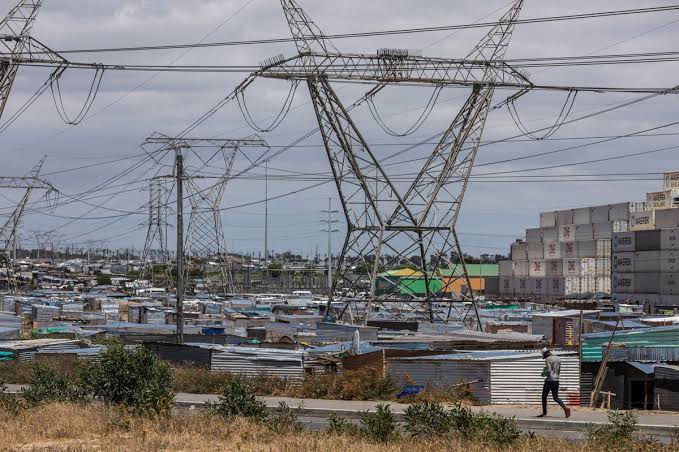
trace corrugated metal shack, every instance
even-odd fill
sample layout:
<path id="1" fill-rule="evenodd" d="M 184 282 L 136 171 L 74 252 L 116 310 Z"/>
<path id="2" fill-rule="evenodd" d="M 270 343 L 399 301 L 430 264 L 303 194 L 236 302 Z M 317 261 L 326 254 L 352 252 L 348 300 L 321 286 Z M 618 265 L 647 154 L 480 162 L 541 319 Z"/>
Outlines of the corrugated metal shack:
<path id="1" fill-rule="evenodd" d="M 29 361 L 34 359 L 37 353 L 47 351 L 59 351 L 80 349 L 87 346 L 79 340 L 59 339 L 35 339 L 33 340 L 20 340 L 0 342 L 0 352 L 9 352 L 13 353 L 16 360 L 23 361 Z"/>
<path id="2" fill-rule="evenodd" d="M 679 366 L 667 365 L 655 365 L 655 391 L 657 403 L 656 409 L 674 411 L 679 411 Z"/>
<path id="3" fill-rule="evenodd" d="M 477 352 L 421 357 L 387 359 L 388 373 L 398 384 L 409 381 L 432 388 L 444 388 L 468 382 L 473 388 L 475 396 L 481 404 L 524 404 L 537 405 L 541 403 L 541 395 L 544 378 L 541 374 L 545 364 L 540 353 L 515 351 L 479 351 Z M 560 394 L 568 405 L 580 405 L 580 392 L 579 363 L 577 353 L 565 352 L 555 352 L 561 359 L 561 381 Z"/>
<path id="4" fill-rule="evenodd" d="M 679 325 L 672 325 L 663 327 L 645 328 L 636 330 L 620 331 L 616 332 L 614 339 L 614 343 L 619 345 L 634 346 L 657 347 L 673 347 L 679 344 Z M 583 334 L 582 347 L 582 361 L 595 363 L 602 361 L 602 348 L 607 345 L 611 337 L 611 333 L 605 331 L 604 333 Z"/>

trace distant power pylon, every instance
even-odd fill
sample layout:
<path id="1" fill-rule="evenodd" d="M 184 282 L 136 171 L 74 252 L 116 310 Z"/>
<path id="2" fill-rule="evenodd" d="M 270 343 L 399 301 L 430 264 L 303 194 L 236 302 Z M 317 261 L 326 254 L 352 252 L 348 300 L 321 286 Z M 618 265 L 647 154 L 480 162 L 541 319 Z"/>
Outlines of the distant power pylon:
<path id="1" fill-rule="evenodd" d="M 151 280 L 154 281 L 155 269 L 155 265 L 160 264 L 163 268 L 168 282 L 171 278 L 169 252 L 167 244 L 167 231 L 168 227 L 167 216 L 169 191 L 167 185 L 167 180 L 168 176 L 153 177 L 149 182 L 149 212 L 147 234 L 144 247 L 142 254 L 142 267 L 141 276 L 143 277 L 148 274 Z"/>
<path id="2" fill-rule="evenodd" d="M 464 59 L 437 58 L 425 57 L 402 49 L 383 49 L 372 55 L 340 52 L 309 17 L 295 0 L 280 0 L 298 51 L 297 56 L 272 58 L 237 88 L 236 98 L 258 77 L 287 80 L 296 85 L 303 81 L 308 87 L 347 223 L 347 234 L 334 283 L 342 282 L 347 294 L 359 291 L 361 278 L 352 277 L 350 261 L 355 259 L 371 281 L 371 288 L 367 303 L 353 304 L 355 310 L 364 309 L 362 316 L 368 317 L 370 303 L 405 302 L 425 310 L 431 320 L 449 317 L 457 299 L 469 301 L 469 308 L 457 314 L 471 328 L 481 326 L 466 267 L 455 228 L 496 86 L 506 86 L 530 89 L 533 85 L 525 76 L 503 61 L 516 22 L 524 2 L 518 0 Z M 472 93 L 447 128 L 415 178 L 408 182 L 390 177 L 348 112 L 355 106 L 345 107 L 330 81 L 378 83 L 363 99 L 371 105 L 374 96 L 386 86 L 400 84 L 431 86 L 437 92 L 448 86 L 469 86 Z M 412 286 L 404 279 L 390 278 L 387 271 L 403 267 L 410 269 Z M 468 286 L 468 294 L 449 294 L 458 281 Z M 447 302 L 447 315 L 436 311 L 437 302 Z M 340 317 L 352 306 L 345 302 Z M 329 299 L 327 313 L 333 307 Z M 459 256 L 454 263 L 451 256 Z M 455 270 L 443 272 L 452 266 Z"/>
<path id="3" fill-rule="evenodd" d="M 45 196 L 49 202 L 53 200 L 49 197 L 58 193 L 56 189 L 49 183 L 39 177 L 45 158 L 44 156 L 25 177 L 0 177 L 0 188 L 7 189 L 23 189 L 25 191 L 13 212 L 0 228 L 0 242 L 2 245 L 1 265 L 4 269 L 7 280 L 8 289 L 11 293 L 15 293 L 18 289 L 18 285 L 16 277 L 15 263 L 12 257 L 16 246 L 18 231 L 22 217 L 33 190 L 42 190 L 46 191 Z"/>

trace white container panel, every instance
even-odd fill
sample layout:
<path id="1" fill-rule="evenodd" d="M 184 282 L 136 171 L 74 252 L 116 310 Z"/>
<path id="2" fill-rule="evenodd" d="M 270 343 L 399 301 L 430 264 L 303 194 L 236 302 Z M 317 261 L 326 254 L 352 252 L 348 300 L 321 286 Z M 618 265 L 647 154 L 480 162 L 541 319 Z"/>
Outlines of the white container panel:
<path id="1" fill-rule="evenodd" d="M 564 276 L 564 271 L 563 267 L 564 261 L 562 260 L 546 260 L 546 275 L 549 277 L 559 277 Z"/>
<path id="2" fill-rule="evenodd" d="M 646 202 L 648 208 L 652 210 L 661 209 L 669 209 L 677 206 L 679 199 L 679 190 L 664 190 L 666 191 L 653 192 L 647 193 L 647 198 Z"/>
<path id="3" fill-rule="evenodd" d="M 595 277 L 596 284 L 595 288 L 590 292 L 595 292 L 608 294 L 612 293 L 611 280 L 610 274 L 609 276 L 605 276 Z"/>
<path id="4" fill-rule="evenodd" d="M 547 282 L 546 278 L 529 278 L 529 295 L 543 296 L 547 295 Z"/>
<path id="5" fill-rule="evenodd" d="M 657 273 L 661 272 L 661 268 L 660 251 L 640 251 L 635 253 L 634 263 L 635 273 Z"/>
<path id="6" fill-rule="evenodd" d="M 563 263 L 563 273 L 565 277 L 580 277 L 582 273 L 582 259 L 565 259 Z"/>
<path id="7" fill-rule="evenodd" d="M 675 208 L 673 209 L 660 209 L 655 211 L 655 227 L 658 229 L 662 229 L 675 228 L 679 227 L 679 209 Z"/>
<path id="8" fill-rule="evenodd" d="M 551 228 L 546 228 L 542 229 L 542 239 L 543 243 L 551 242 L 554 241 L 554 242 L 558 241 L 559 237 L 559 229 L 558 227 L 555 227 Z"/>
<path id="9" fill-rule="evenodd" d="M 571 224 L 566 225 L 559 225 L 559 242 L 574 242 L 576 239 L 576 226 Z"/>
<path id="10" fill-rule="evenodd" d="M 635 290 L 631 293 L 638 293 L 659 294 L 661 287 L 661 273 L 635 273 L 634 288 Z M 637 265 L 635 262 L 635 268 Z"/>
<path id="11" fill-rule="evenodd" d="M 621 252 L 619 253 L 614 253 L 612 262 L 613 266 L 613 272 L 620 273 L 633 273 L 635 270 L 634 262 L 635 263 L 635 252 Z"/>
<path id="12" fill-rule="evenodd" d="M 611 268 L 611 258 L 596 258 L 595 261 L 596 268 L 595 271 L 596 276 L 608 276 L 612 273 Z"/>
<path id="13" fill-rule="evenodd" d="M 514 279 L 509 277 L 499 277 L 500 291 L 500 295 L 514 296 Z"/>
<path id="14" fill-rule="evenodd" d="M 634 284 L 635 282 L 635 275 L 632 273 L 613 273 L 612 278 L 612 288 L 613 292 L 618 293 L 627 294 L 631 294 L 635 292 Z"/>
<path id="15" fill-rule="evenodd" d="M 629 227 L 630 231 L 637 231 L 650 230 L 655 229 L 655 211 L 646 211 L 642 212 L 638 212 L 630 214 L 630 220 Z"/>
<path id="16" fill-rule="evenodd" d="M 517 277 L 525 278 L 529 276 L 529 261 L 525 260 L 526 261 L 513 261 L 513 268 L 514 276 Z"/>
<path id="17" fill-rule="evenodd" d="M 639 202 L 631 202 L 630 205 L 630 213 L 641 212 L 649 210 L 647 207 L 647 203 L 645 201 L 641 201 Z"/>
<path id="18" fill-rule="evenodd" d="M 664 190 L 674 190 L 679 189 L 679 172 L 668 172 L 664 174 Z"/>
<path id="19" fill-rule="evenodd" d="M 612 248 L 613 252 L 635 252 L 635 236 L 634 232 L 626 232 L 624 233 L 615 233 L 612 242 Z"/>
<path id="20" fill-rule="evenodd" d="M 516 295 L 527 295 L 529 294 L 528 285 L 528 278 L 516 278 L 514 279 L 514 283 L 515 291 Z"/>
<path id="21" fill-rule="evenodd" d="M 679 228 L 674 228 L 670 229 L 661 229 L 661 242 L 660 246 L 661 250 L 679 250 Z"/>
<path id="22" fill-rule="evenodd" d="M 544 259 L 544 245 L 541 243 L 528 243 L 528 260 L 540 260 Z"/>
<path id="23" fill-rule="evenodd" d="M 596 240 L 597 252 L 597 257 L 606 257 L 610 258 L 612 254 L 612 240 L 609 239 L 605 240 Z"/>
<path id="24" fill-rule="evenodd" d="M 629 219 L 630 209 L 630 203 L 613 204 L 609 208 L 609 221 L 623 220 L 627 221 Z"/>
<path id="25" fill-rule="evenodd" d="M 609 211 L 610 209 L 608 205 L 603 206 L 592 207 L 590 211 L 590 217 L 591 223 L 598 223 L 605 222 L 609 221 Z"/>
<path id="26" fill-rule="evenodd" d="M 573 210 L 573 224 L 578 225 L 586 225 L 591 224 L 591 208 L 579 208 Z"/>
<path id="27" fill-rule="evenodd" d="M 554 260 L 562 258 L 561 253 L 561 243 L 554 241 L 552 242 L 546 242 L 544 246 L 544 258 L 547 260 Z"/>
<path id="28" fill-rule="evenodd" d="M 502 277 L 513 277 L 514 275 L 514 262 L 512 261 L 500 261 L 499 264 L 499 275 Z"/>
<path id="29" fill-rule="evenodd" d="M 547 296 L 565 296 L 565 278 L 561 277 L 547 277 Z"/>
<path id="30" fill-rule="evenodd" d="M 544 260 L 534 260 L 529 262 L 529 277 L 546 277 L 546 265 Z"/>
<path id="31" fill-rule="evenodd" d="M 661 288 L 660 293 L 663 295 L 679 295 L 679 273 L 663 273 L 661 276 L 661 283 L 660 281 Z"/>
<path id="32" fill-rule="evenodd" d="M 580 261 L 581 268 L 580 272 L 580 276 L 585 277 L 595 277 L 597 269 L 596 266 L 597 258 L 581 258 Z"/>
<path id="33" fill-rule="evenodd" d="M 679 273 L 679 251 L 675 250 L 664 250 L 660 252 L 661 272 L 666 273 Z"/>
<path id="34" fill-rule="evenodd" d="M 614 220 L 616 221 L 612 221 L 613 227 L 613 233 L 624 232 L 628 232 L 629 230 L 629 221 L 627 220 Z"/>
<path id="35" fill-rule="evenodd" d="M 553 211 L 554 212 L 546 212 L 540 213 L 540 228 L 552 228 L 557 226 L 557 212 Z"/>
<path id="36" fill-rule="evenodd" d="M 613 231 L 613 222 L 602 222 L 600 223 L 594 223 L 594 239 L 612 239 Z"/>
<path id="37" fill-rule="evenodd" d="M 581 241 L 594 240 L 594 226 L 591 224 L 584 224 L 582 225 L 576 225 L 576 230 L 575 235 L 576 241 Z"/>
<path id="38" fill-rule="evenodd" d="M 526 229 L 526 242 L 531 243 L 542 243 L 543 238 L 542 237 L 542 230 L 539 228 L 535 229 Z"/>
<path id="39" fill-rule="evenodd" d="M 578 250 L 576 242 L 568 242 L 566 243 L 561 243 L 561 254 L 562 258 L 567 259 L 573 259 L 578 258 Z"/>
<path id="40" fill-rule="evenodd" d="M 516 242 L 511 245 L 510 251 L 512 260 L 517 261 L 523 261 L 528 260 L 528 243 L 516 243 Z"/>
<path id="41" fill-rule="evenodd" d="M 559 226 L 564 225 L 572 225 L 573 223 L 573 210 L 568 209 L 568 210 L 557 211 L 557 223 Z"/>

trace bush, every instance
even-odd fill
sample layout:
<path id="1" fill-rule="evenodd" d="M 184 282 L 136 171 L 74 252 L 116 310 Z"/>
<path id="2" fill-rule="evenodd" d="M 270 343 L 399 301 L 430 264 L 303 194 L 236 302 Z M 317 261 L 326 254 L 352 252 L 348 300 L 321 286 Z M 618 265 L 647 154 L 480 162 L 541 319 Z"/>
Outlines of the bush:
<path id="1" fill-rule="evenodd" d="M 589 424 L 586 429 L 586 436 L 588 443 L 598 448 L 605 449 L 612 449 L 621 448 L 635 440 L 634 436 L 637 429 L 638 419 L 637 415 L 631 411 L 608 410 L 607 415 L 609 423 L 599 425 L 593 424 Z"/>
<path id="2" fill-rule="evenodd" d="M 31 361 L 12 361 L 0 363 L 0 380 L 2 380 L 7 384 L 27 384 L 31 379 L 37 366 L 48 366 L 74 383 L 78 380 L 82 364 L 75 358 L 60 356 L 58 357 L 36 357 L 36 359 Z"/>
<path id="3" fill-rule="evenodd" d="M 451 425 L 452 429 L 458 433 L 462 438 L 500 446 L 506 446 L 512 444 L 520 437 L 521 433 L 517 423 L 515 419 L 485 412 L 475 413 L 469 408 L 458 404 L 449 413 Z"/>
<path id="4" fill-rule="evenodd" d="M 4 381 L 0 379 L 0 411 L 8 412 L 14 414 L 18 413 L 21 408 L 21 405 L 16 395 L 7 393 L 7 387 Z"/>
<path id="5" fill-rule="evenodd" d="M 367 411 L 361 414 L 361 424 L 360 431 L 363 436 L 370 440 L 378 442 L 386 443 L 397 437 L 398 433 L 397 426 L 392 413 L 388 405 L 381 404 L 376 406 L 376 410 L 373 412 Z"/>
<path id="6" fill-rule="evenodd" d="M 359 427 L 347 419 L 343 417 L 339 416 L 335 413 L 330 413 L 328 420 L 328 426 L 325 431 L 330 434 L 339 435 L 348 435 L 355 436 L 359 434 Z"/>
<path id="7" fill-rule="evenodd" d="M 257 400 L 253 388 L 243 379 L 234 377 L 227 380 L 222 387 L 218 402 L 208 407 L 210 413 L 229 418 L 235 416 L 251 418 L 261 421 L 266 419 L 266 404 Z"/>
<path id="8" fill-rule="evenodd" d="M 171 411 L 173 399 L 171 370 L 167 364 L 159 360 L 150 352 L 142 348 L 138 348 L 133 351 L 128 351 L 120 345 L 113 345 L 104 352 L 98 362 L 90 363 L 84 367 L 81 376 L 82 389 L 87 394 L 106 403 L 121 404 L 127 405 L 140 414 L 167 414 Z"/>
<path id="9" fill-rule="evenodd" d="M 295 395 L 304 398 L 311 398 L 345 400 L 391 400 L 398 389 L 390 377 L 383 377 L 380 368 L 367 367 L 356 370 L 343 372 L 342 374 L 328 374 L 317 376 L 307 377 Z"/>
<path id="10" fill-rule="evenodd" d="M 294 410 L 288 406 L 285 402 L 280 402 L 276 413 L 268 417 L 267 424 L 270 430 L 277 434 L 296 433 L 300 432 L 305 428 L 299 420 L 298 414 L 301 409 Z"/>
<path id="11" fill-rule="evenodd" d="M 83 397 L 78 387 L 70 382 L 64 375 L 58 372 L 51 367 L 46 365 L 38 365 L 34 370 L 28 386 L 21 391 L 21 395 L 25 401 L 32 405 L 35 405 L 46 402 L 64 402 L 81 400 Z"/>
<path id="12" fill-rule="evenodd" d="M 406 431 L 413 437 L 422 436 L 439 436 L 448 433 L 452 427 L 451 416 L 440 403 L 436 402 L 422 401 L 409 406 L 404 413 Z"/>

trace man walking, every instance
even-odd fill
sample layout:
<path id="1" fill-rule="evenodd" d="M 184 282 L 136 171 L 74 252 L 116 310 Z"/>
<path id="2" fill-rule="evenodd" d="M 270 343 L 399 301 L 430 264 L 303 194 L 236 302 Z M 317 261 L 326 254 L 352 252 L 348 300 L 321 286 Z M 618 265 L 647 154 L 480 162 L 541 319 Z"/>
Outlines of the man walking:
<path id="1" fill-rule="evenodd" d="M 560 366 L 561 362 L 559 357 L 552 354 L 548 348 L 544 348 L 542 351 L 542 355 L 546 365 L 543 371 L 543 375 L 545 378 L 542 394 L 542 414 L 536 417 L 545 417 L 547 414 L 547 397 L 550 391 L 555 402 L 559 404 L 564 411 L 566 419 L 570 417 L 571 411 L 563 402 L 559 397 L 558 393 L 559 389 L 559 382 Z"/>

